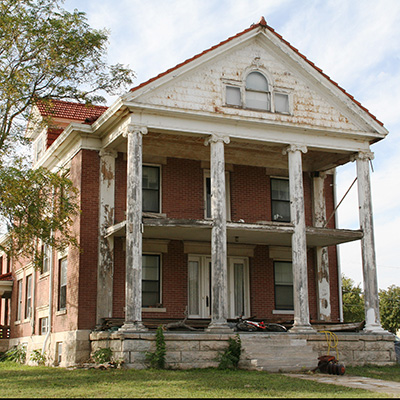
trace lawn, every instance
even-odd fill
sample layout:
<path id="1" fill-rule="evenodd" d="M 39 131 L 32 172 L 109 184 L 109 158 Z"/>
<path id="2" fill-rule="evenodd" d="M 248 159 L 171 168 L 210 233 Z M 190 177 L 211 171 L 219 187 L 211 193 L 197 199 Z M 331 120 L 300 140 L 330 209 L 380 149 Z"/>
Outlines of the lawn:
<path id="1" fill-rule="evenodd" d="M 1 362 L 0 367 L 0 398 L 7 398 L 69 398 L 73 397 L 92 398 L 198 398 L 259 398 L 263 397 L 310 398 L 347 398 L 386 397 L 368 391 L 323 384 L 316 382 L 302 380 L 272 373 L 240 370 L 223 370 L 211 369 L 180 371 L 164 370 L 106 370 L 84 369 L 70 370 L 61 368 L 43 367 L 31 367 L 11 362 Z M 387 374 L 399 374 L 400 369 L 395 367 L 388 367 Z M 374 368 L 379 372 L 370 371 L 371 374 L 378 373 L 382 379 L 385 371 Z"/>

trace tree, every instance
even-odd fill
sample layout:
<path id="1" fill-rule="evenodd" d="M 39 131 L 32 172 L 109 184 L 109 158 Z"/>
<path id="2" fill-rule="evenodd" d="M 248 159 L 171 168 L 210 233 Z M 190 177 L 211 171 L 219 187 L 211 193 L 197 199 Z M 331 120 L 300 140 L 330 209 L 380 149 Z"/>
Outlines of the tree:
<path id="1" fill-rule="evenodd" d="M 343 310 L 343 314 L 344 322 L 362 322 L 365 318 L 364 301 L 360 284 L 354 287 L 354 281 L 350 278 L 348 278 L 342 275 L 342 292 Z"/>
<path id="2" fill-rule="evenodd" d="M 1 0 L 0 5 L 0 180 L 0 219 L 6 221 L 10 237 L 9 248 L 3 250 L 13 254 L 32 255 L 32 246 L 35 242 L 52 245 L 63 244 L 74 244 L 74 239 L 69 233 L 72 217 L 79 211 L 75 203 L 71 181 L 66 178 L 64 171 L 51 172 L 41 168 L 32 171 L 29 165 L 20 160 L 16 162 L 17 144 L 25 142 L 24 135 L 28 121 L 32 119 L 31 108 L 38 101 L 51 103 L 51 99 L 65 99 L 92 104 L 106 101 L 100 92 L 115 95 L 133 82 L 134 74 L 130 69 L 119 64 L 108 66 L 105 60 L 108 35 L 107 30 L 94 30 L 88 25 L 85 14 L 76 10 L 70 13 L 61 7 L 62 0 Z"/>
<path id="3" fill-rule="evenodd" d="M 394 334 L 400 329 L 400 286 L 392 285 L 386 289 L 388 290 L 379 290 L 379 297 L 380 301 L 379 303 L 380 309 L 381 323 L 383 328 L 388 331 Z"/>

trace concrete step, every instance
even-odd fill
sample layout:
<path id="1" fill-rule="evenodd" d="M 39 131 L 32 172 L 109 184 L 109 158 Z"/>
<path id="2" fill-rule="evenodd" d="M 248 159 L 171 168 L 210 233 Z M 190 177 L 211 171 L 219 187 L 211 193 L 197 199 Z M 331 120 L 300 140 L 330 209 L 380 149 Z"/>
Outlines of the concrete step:
<path id="1" fill-rule="evenodd" d="M 256 334 L 241 335 L 242 349 L 242 367 L 246 366 L 251 369 L 264 370 L 272 372 L 285 371 L 301 371 L 313 369 L 318 365 L 318 355 L 305 339 L 289 334 L 267 334 L 263 336 Z"/>

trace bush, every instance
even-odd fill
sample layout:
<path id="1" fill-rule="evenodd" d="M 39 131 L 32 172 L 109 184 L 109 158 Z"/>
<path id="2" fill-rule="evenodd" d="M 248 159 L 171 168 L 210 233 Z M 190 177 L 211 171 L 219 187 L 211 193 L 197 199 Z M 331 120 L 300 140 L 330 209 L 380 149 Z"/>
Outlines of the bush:
<path id="1" fill-rule="evenodd" d="M 30 360 L 37 363 L 39 365 L 44 365 L 46 360 L 46 356 L 45 353 L 42 354 L 41 350 L 37 349 L 35 350 L 33 350 L 30 356 Z"/>
<path id="2" fill-rule="evenodd" d="M 1 361 L 10 361 L 17 362 L 23 364 L 25 363 L 26 359 L 26 348 L 24 345 L 20 344 L 18 345 L 13 347 L 4 353 L 1 359 Z"/>
<path id="3" fill-rule="evenodd" d="M 95 351 L 92 357 L 96 364 L 102 364 L 111 361 L 112 354 L 112 350 L 109 348 L 102 348 Z"/>
<path id="4" fill-rule="evenodd" d="M 157 328 L 156 335 L 156 350 L 154 353 L 150 352 L 146 352 L 146 360 L 149 364 L 151 368 L 165 369 L 165 364 L 166 348 L 163 328 L 161 325 Z"/>
<path id="5" fill-rule="evenodd" d="M 237 369 L 241 354 L 241 340 L 239 334 L 236 334 L 234 338 L 229 338 L 228 342 L 228 346 L 224 353 L 220 355 L 220 360 L 218 368 L 221 369 Z"/>

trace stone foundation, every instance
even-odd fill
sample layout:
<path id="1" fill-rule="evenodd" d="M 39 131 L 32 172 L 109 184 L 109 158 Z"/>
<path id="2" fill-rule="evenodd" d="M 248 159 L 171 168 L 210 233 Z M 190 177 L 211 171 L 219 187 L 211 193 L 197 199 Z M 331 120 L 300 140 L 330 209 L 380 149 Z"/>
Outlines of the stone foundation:
<path id="1" fill-rule="evenodd" d="M 304 334 L 280 333 L 240 333 L 242 344 L 242 355 L 239 367 L 244 369 L 290 372 L 314 369 L 317 365 L 319 356 L 327 354 L 337 356 L 332 342 L 331 349 L 324 333 Z M 166 354 L 166 367 L 173 369 L 183 369 L 217 367 L 219 363 L 219 356 L 227 347 L 229 338 L 232 334 L 218 334 L 186 332 L 165 332 Z M 353 333 L 337 333 L 338 343 L 339 361 L 348 366 L 354 366 L 370 364 L 377 365 L 394 365 L 396 361 L 394 345 L 394 336 L 389 334 Z M 146 352 L 154 352 L 156 348 L 155 341 L 155 332 L 132 333 L 108 332 L 92 332 L 90 336 L 92 354 L 99 348 L 111 348 L 114 360 L 123 360 L 127 368 L 142 369 L 147 368 L 145 360 Z"/>

